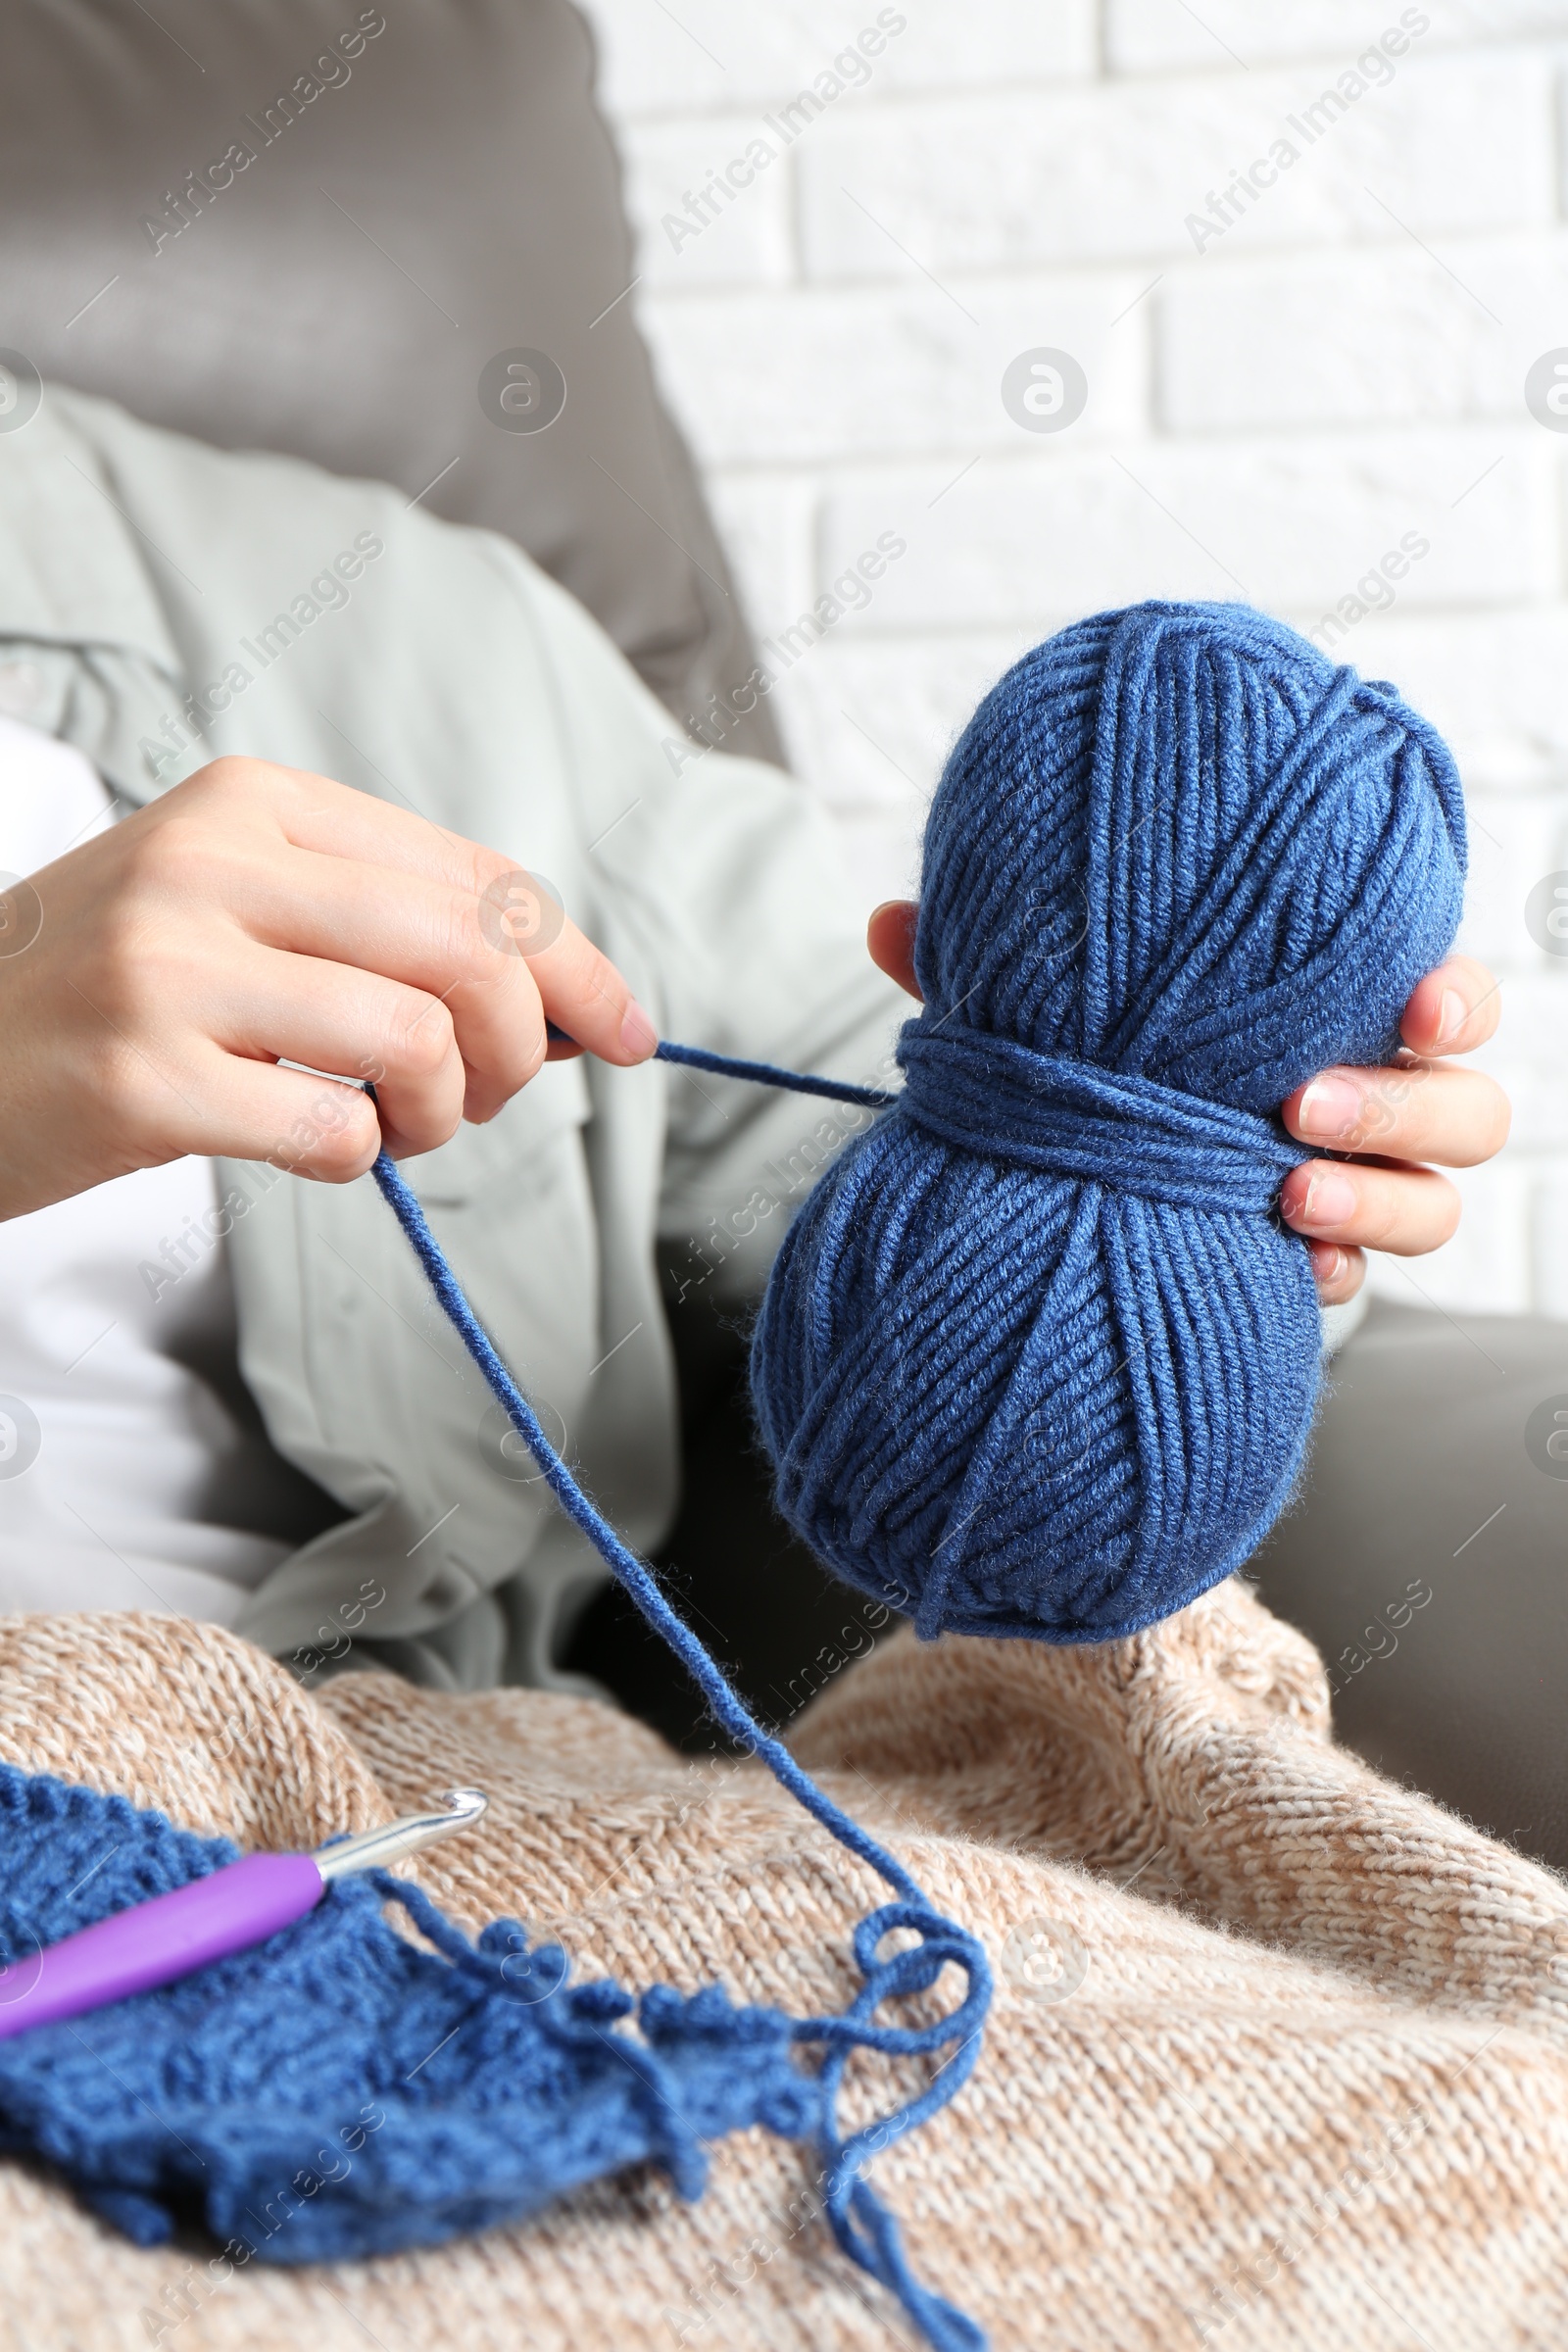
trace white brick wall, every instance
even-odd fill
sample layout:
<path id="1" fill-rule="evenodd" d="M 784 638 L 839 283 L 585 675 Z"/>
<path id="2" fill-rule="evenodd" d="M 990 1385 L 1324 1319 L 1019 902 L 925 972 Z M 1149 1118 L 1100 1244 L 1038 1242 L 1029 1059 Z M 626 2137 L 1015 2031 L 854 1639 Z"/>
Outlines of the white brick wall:
<path id="1" fill-rule="evenodd" d="M 1522 910 L 1532 883 L 1568 862 L 1568 443 L 1527 413 L 1522 380 L 1535 358 L 1568 342 L 1568 0 L 585 0 L 602 39 L 602 94 L 622 142 L 644 273 L 633 297 L 702 465 L 760 634 L 788 625 L 882 531 L 902 534 L 909 552 L 781 681 L 774 698 L 798 766 L 837 813 L 868 903 L 910 882 L 923 808 L 947 749 L 981 692 L 1021 648 L 1085 610 L 1149 594 L 1248 597 L 1307 629 L 1407 532 L 1430 550 L 1338 649 L 1367 674 L 1393 676 L 1453 742 L 1470 793 L 1474 859 L 1464 943 L 1503 973 L 1506 1010 L 1490 1061 L 1515 1096 L 1516 1133 L 1500 1162 L 1468 1178 L 1462 1234 L 1437 1258 L 1376 1278 L 1396 1298 L 1568 1312 L 1568 966 L 1532 944 Z M 1001 405 L 1004 367 L 1037 344 L 1069 350 L 1088 373 L 1087 411 L 1059 437 L 1025 433 Z M 1188 220 L 1283 136 L 1298 158 L 1198 250 Z M 880 18 L 896 29 L 812 121 L 779 114 Z M 695 235 L 663 225 L 760 136 L 775 151 Z M 1407 46 L 1362 65 L 1354 103 L 1304 114 L 1401 21 Z"/>

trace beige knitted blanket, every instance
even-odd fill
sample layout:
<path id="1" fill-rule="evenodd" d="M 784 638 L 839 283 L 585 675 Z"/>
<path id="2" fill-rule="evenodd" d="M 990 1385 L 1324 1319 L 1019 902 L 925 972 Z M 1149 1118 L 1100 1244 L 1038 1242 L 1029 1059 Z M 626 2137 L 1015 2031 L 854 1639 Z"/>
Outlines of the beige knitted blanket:
<path id="1" fill-rule="evenodd" d="M 1331 1741 L 1324 1678 L 1313 1650 L 1232 1583 L 1151 1634 L 1090 1650 L 901 1638 L 841 1675 L 804 1722 L 795 1744 L 839 1799 L 896 1845 L 939 1904 L 982 1933 L 998 1965 L 999 1994 L 980 2069 L 954 2108 L 876 2165 L 920 2275 L 982 2320 L 996 2346 L 1131 2352 L 1217 2343 L 1227 2352 L 1484 2352 L 1568 2345 L 1568 1888 L 1430 1804 L 1380 1780 Z M 798 2011 L 839 2006 L 853 1985 L 848 1931 L 880 1889 L 753 1766 L 690 1766 L 608 1707 L 521 1690 L 446 1697 L 366 1674 L 305 1693 L 264 1656 L 220 1631 L 154 1616 L 0 1618 L 0 1753 L 263 1847 L 308 1847 L 473 1781 L 494 1796 L 480 1831 L 425 1856 L 416 1875 L 466 1925 L 504 1911 L 560 1931 L 580 1972 L 730 1990 Z M 310 2271 L 214 2266 L 207 2246 L 143 2254 L 88 2218 L 41 2172 L 0 2164 L 0 2345 L 23 2352 L 850 2352 L 909 2342 L 905 2316 L 841 2257 L 820 2218 L 809 2153 L 756 2132 L 720 2147 L 706 2199 L 687 2208 L 650 2172 L 577 2195 L 537 2223 L 424 2254 Z M 858 2085 L 867 2115 L 900 2087 L 867 2060 Z"/>

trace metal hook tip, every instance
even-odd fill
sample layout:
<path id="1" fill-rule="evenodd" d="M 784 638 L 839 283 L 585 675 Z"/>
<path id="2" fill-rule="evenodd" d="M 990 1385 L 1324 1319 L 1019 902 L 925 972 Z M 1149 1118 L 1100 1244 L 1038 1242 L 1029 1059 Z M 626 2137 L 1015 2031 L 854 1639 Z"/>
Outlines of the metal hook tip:
<path id="1" fill-rule="evenodd" d="M 470 1787 L 446 1791 L 444 1812 L 411 1816 L 318 1848 L 314 1856 L 323 1881 L 365 1868 L 388 1865 L 473 1825 L 487 1811 L 489 1800 L 485 1792 Z"/>

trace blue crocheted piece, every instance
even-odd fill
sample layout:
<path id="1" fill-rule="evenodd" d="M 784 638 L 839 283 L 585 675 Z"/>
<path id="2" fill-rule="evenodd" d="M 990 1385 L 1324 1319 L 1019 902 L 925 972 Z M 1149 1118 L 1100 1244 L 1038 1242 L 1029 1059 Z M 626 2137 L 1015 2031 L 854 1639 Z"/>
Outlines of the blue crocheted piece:
<path id="1" fill-rule="evenodd" d="M 611 1981 L 570 1985 L 560 1947 L 531 1947 L 517 1922 L 493 1922 L 471 1945 L 414 1886 L 377 1871 L 333 1882 L 317 1909 L 265 1943 L 167 1987 L 0 2042 L 0 2150 L 47 2160 L 93 2209 L 144 2246 L 192 2222 L 265 2261 L 289 2264 L 383 2254 L 517 2220 L 585 2182 L 651 2159 L 664 2165 L 684 2196 L 700 2195 L 707 2171 L 703 2144 L 754 2124 L 795 2138 L 818 2130 L 821 2084 L 790 2056 L 797 2025 L 774 2010 L 734 2007 L 715 1986 L 687 1998 L 658 1986 L 635 2002 Z M 18 1961 L 71 1933 L 235 1860 L 233 1844 L 184 1832 L 124 1800 L 0 1765 L 0 1940 Z M 436 1951 L 400 1936 L 382 1914 L 394 1898 Z"/>
<path id="2" fill-rule="evenodd" d="M 1279 1105 L 1321 1069 L 1392 1058 L 1406 999 L 1454 939 L 1466 864 L 1462 790 L 1447 748 L 1393 689 L 1335 666 L 1297 633 L 1242 606 L 1147 605 L 1077 623 L 1028 654 L 988 696 L 953 753 L 925 827 L 914 964 L 924 1005 L 898 1044 L 905 1089 L 819 1179 L 784 1238 L 754 1337 L 752 1389 L 785 1517 L 838 1574 L 914 1618 L 916 1630 L 1091 1642 L 1123 1637 L 1170 1615 L 1250 1557 L 1288 1499 L 1302 1465 L 1318 1392 L 1322 1331 L 1306 1247 L 1276 1214 L 1283 1176 L 1311 1153 L 1285 1133 Z"/>

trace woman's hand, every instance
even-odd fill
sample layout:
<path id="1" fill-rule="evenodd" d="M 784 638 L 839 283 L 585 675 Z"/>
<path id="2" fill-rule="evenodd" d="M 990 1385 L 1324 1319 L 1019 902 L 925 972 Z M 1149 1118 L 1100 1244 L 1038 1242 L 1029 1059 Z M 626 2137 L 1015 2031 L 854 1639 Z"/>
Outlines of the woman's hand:
<path id="1" fill-rule="evenodd" d="M 1289 1174 L 1279 1196 L 1283 1220 L 1307 1240 L 1320 1298 L 1325 1305 L 1348 1301 L 1362 1286 L 1366 1248 L 1402 1255 L 1422 1255 L 1449 1239 L 1458 1224 L 1461 1204 L 1455 1188 L 1424 1161 L 1466 1167 L 1493 1157 L 1507 1138 L 1511 1107 L 1498 1085 L 1481 1072 L 1447 1067 L 1447 1057 L 1470 1052 L 1493 1036 L 1498 1015 L 1498 987 L 1485 967 L 1468 957 L 1451 957 L 1418 984 L 1404 1011 L 1400 1031 L 1407 1053 L 1399 1064 L 1381 1069 L 1338 1068 L 1323 1073 L 1289 1098 L 1281 1114 L 1290 1133 L 1305 1144 L 1355 1156 L 1354 1160 L 1308 1159 Z M 867 927 L 872 960 L 915 997 L 913 947 L 916 907 L 898 900 L 877 907 Z"/>
<path id="2" fill-rule="evenodd" d="M 224 758 L 0 897 L 0 1219 L 22 1214 L 131 1170 L 194 1153 L 271 1161 L 327 1181 L 351 1181 L 367 1169 L 383 1144 L 397 1155 L 427 1151 L 449 1139 L 462 1118 L 486 1121 L 551 1057 L 577 1050 L 549 1043 L 547 1017 L 595 1054 L 622 1065 L 647 1058 L 657 1035 L 617 971 L 507 858 L 329 779 L 255 760 Z M 374 1082 L 377 1100 L 278 1065 L 285 1060 Z"/>
<path id="3" fill-rule="evenodd" d="M 1456 956 L 1421 980 L 1406 1005 L 1399 1030 L 1407 1051 L 1399 1064 L 1382 1069 L 1336 1068 L 1319 1075 L 1286 1101 L 1282 1114 L 1289 1132 L 1303 1143 L 1358 1155 L 1352 1164 L 1313 1158 L 1290 1172 L 1281 1191 L 1284 1221 L 1307 1238 L 1320 1298 L 1327 1305 L 1354 1297 L 1364 1279 L 1366 1248 L 1411 1257 L 1434 1250 L 1452 1237 L 1460 1216 L 1459 1194 L 1428 1161 L 1453 1167 L 1476 1165 L 1494 1156 L 1507 1138 L 1511 1114 L 1507 1098 L 1494 1080 L 1480 1072 L 1447 1066 L 1447 1057 L 1470 1052 L 1493 1036 L 1498 1016 L 1498 986 L 1483 964 Z"/>

